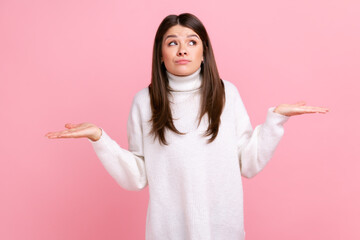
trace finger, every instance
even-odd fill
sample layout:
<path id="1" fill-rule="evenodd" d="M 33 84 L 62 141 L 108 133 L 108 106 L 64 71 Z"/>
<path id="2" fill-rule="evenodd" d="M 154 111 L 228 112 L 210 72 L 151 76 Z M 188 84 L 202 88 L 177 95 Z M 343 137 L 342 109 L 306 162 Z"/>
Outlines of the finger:
<path id="1" fill-rule="evenodd" d="M 52 135 L 48 135 L 46 136 L 50 139 L 58 138 L 59 136 L 59 134 L 50 134 Z"/>
<path id="2" fill-rule="evenodd" d="M 58 135 L 59 132 L 50 132 L 48 133 L 44 136 L 48 137 L 56 135 Z"/>
<path id="3" fill-rule="evenodd" d="M 301 106 L 304 108 L 309 108 L 316 109 L 320 111 L 329 111 L 329 108 L 322 107 L 312 106 Z"/>
<path id="4" fill-rule="evenodd" d="M 320 107 L 307 106 L 303 106 L 298 110 L 302 113 L 326 113 L 328 110 L 325 109 Z"/>
<path id="5" fill-rule="evenodd" d="M 84 134 L 83 134 L 79 132 L 65 132 L 67 133 L 63 133 L 58 136 L 58 138 L 78 138 L 85 137 Z"/>
<path id="6" fill-rule="evenodd" d="M 70 130 L 66 130 L 54 132 L 50 132 L 45 135 L 46 136 L 50 138 L 53 138 L 58 136 L 62 134 L 64 134 L 70 132 L 77 131 L 73 129 L 68 129 Z"/>
<path id="7" fill-rule="evenodd" d="M 58 137 L 57 136 L 48 136 L 49 139 L 53 139 Z"/>
<path id="8" fill-rule="evenodd" d="M 74 138 L 73 133 L 64 133 L 59 135 L 58 134 L 57 138 L 73 138 L 73 136 Z"/>
<path id="9" fill-rule="evenodd" d="M 326 108 L 313 106 L 304 106 L 304 108 L 313 109 L 311 110 L 320 111 L 327 111 L 330 109 Z"/>
<path id="10" fill-rule="evenodd" d="M 50 134 L 45 136 L 48 137 L 50 139 L 59 137 L 58 136 L 58 134 Z"/>
<path id="11" fill-rule="evenodd" d="M 69 123 L 65 124 L 65 127 L 70 129 L 73 128 L 77 127 L 81 124 L 76 124 Z"/>
<path id="12" fill-rule="evenodd" d="M 329 108 L 321 107 L 320 106 L 321 109 L 327 112 L 329 111 Z"/>

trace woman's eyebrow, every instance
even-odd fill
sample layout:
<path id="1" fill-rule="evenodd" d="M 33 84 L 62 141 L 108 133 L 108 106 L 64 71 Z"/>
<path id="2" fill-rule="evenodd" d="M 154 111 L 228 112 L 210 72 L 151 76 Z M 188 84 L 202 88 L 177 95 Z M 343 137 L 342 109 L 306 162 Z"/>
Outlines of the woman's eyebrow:
<path id="1" fill-rule="evenodd" d="M 169 35 L 164 39 L 166 40 L 168 38 L 172 37 L 177 38 L 177 35 Z M 191 37 L 195 37 L 199 38 L 197 35 L 193 34 L 191 35 L 186 36 L 189 38 Z"/>

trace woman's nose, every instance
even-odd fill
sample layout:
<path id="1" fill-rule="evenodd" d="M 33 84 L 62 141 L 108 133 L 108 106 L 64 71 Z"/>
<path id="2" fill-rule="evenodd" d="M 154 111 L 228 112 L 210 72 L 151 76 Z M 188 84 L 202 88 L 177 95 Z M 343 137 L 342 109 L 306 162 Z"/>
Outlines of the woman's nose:
<path id="1" fill-rule="evenodd" d="M 186 49 L 182 48 L 180 50 L 179 48 L 178 55 L 181 56 L 187 55 L 187 53 Z"/>

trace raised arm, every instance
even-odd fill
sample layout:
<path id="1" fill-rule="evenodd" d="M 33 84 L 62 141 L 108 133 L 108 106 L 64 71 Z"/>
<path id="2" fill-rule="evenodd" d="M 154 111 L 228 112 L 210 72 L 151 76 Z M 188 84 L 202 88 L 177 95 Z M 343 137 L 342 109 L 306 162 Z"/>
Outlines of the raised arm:
<path id="1" fill-rule="evenodd" d="M 64 126 L 68 129 L 55 132 L 48 132 L 45 136 L 50 139 L 71 138 L 87 138 L 91 143 L 98 157 L 101 161 L 105 168 L 121 187 L 127 190 L 134 191 L 139 191 L 147 186 L 147 179 L 143 152 L 142 131 L 141 122 L 138 104 L 133 101 L 132 107 L 129 116 L 127 125 L 129 146 L 129 150 L 122 148 L 113 140 L 109 136 L 104 130 L 91 123 L 87 123 L 73 124 L 69 123 Z"/>
<path id="2" fill-rule="evenodd" d="M 235 101 L 236 125 L 238 155 L 240 163 L 241 175 L 247 178 L 252 178 L 261 171 L 272 157 L 284 133 L 283 125 L 290 117 L 274 112 L 275 107 L 268 108 L 266 119 L 264 123 L 255 127 L 256 128 L 253 130 L 249 117 L 239 94 L 237 92 Z"/>
<path id="3" fill-rule="evenodd" d="M 143 145 L 142 136 L 143 134 L 141 124 L 141 118 L 138 105 L 134 100 L 128 118 L 127 129 L 129 146 L 127 150 L 119 146 L 115 141 L 111 139 L 103 129 L 101 138 L 97 141 L 93 141 L 89 139 L 98 157 L 107 171 L 116 181 L 122 187 L 130 191 L 139 191 L 147 186 L 147 180 L 145 162 L 143 151 Z"/>
<path id="4" fill-rule="evenodd" d="M 237 126 L 237 139 L 238 153 L 241 171 L 242 176 L 249 178 L 253 177 L 261 171 L 272 157 L 284 133 L 284 124 L 291 116 L 312 113 L 326 113 L 330 110 L 328 108 L 312 106 L 305 106 L 305 101 L 300 101 L 294 104 L 281 104 L 276 107 L 270 107 L 267 112 L 266 120 L 263 124 L 259 125 L 253 130 L 250 120 L 239 93 L 236 91 L 235 107 Z"/>

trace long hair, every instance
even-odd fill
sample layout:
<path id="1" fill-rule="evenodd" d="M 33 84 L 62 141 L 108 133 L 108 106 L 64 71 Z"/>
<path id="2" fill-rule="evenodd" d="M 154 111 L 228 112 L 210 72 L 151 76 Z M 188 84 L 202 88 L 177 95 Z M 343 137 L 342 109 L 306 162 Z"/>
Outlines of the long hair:
<path id="1" fill-rule="evenodd" d="M 201 90 L 201 110 L 198 127 L 203 116 L 207 113 L 209 124 L 204 136 L 212 136 L 206 143 L 212 143 L 218 134 L 220 123 L 220 118 L 225 102 L 225 96 L 224 83 L 220 78 L 216 64 L 212 47 L 209 37 L 205 28 L 201 21 L 195 15 L 188 13 L 184 13 L 179 15 L 169 15 L 163 19 L 156 32 L 153 49 L 151 82 L 149 85 L 149 90 L 152 113 L 152 117 L 150 120 L 152 124 L 151 134 L 153 134 L 155 139 L 159 138 L 160 144 L 168 145 L 165 136 L 165 132 L 166 128 L 178 134 L 185 134 L 178 131 L 174 125 L 170 105 L 168 98 L 169 85 L 165 65 L 161 63 L 162 47 L 163 38 L 168 29 L 176 25 L 180 25 L 191 29 L 198 34 L 203 44 L 203 55 L 204 59 L 201 65 L 201 72 L 203 79 Z"/>

